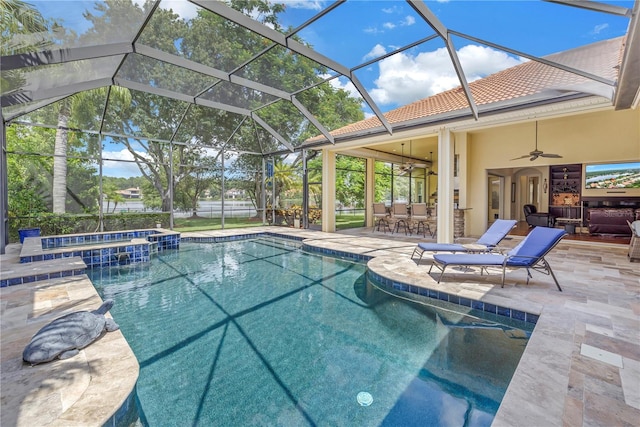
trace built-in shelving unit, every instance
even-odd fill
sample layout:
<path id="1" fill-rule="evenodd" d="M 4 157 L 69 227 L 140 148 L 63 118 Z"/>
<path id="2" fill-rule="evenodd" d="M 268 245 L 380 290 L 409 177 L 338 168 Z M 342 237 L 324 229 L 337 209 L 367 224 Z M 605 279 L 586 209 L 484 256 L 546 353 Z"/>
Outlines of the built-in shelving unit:
<path id="1" fill-rule="evenodd" d="M 555 165 L 550 167 L 550 189 L 549 212 L 555 216 L 560 218 L 581 219 L 584 221 L 581 197 L 582 179 L 582 164 L 570 164 L 568 165 Z"/>

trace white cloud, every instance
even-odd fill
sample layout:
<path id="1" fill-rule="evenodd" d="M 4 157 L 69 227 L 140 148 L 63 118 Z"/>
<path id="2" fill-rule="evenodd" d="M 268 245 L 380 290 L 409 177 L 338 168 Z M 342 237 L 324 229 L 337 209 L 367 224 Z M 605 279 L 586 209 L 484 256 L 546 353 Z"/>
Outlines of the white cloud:
<path id="1" fill-rule="evenodd" d="M 124 148 L 119 151 L 103 151 L 102 156 L 105 159 L 110 159 L 103 161 L 103 173 L 105 176 L 120 177 L 124 177 L 126 178 L 136 176 L 141 176 L 141 172 L 134 160 L 132 153 L 128 149 Z M 141 156 L 146 156 L 146 153 L 138 152 Z"/>
<path id="2" fill-rule="evenodd" d="M 386 49 L 380 44 L 376 44 L 371 50 L 371 51 L 366 54 L 363 58 L 364 61 L 375 58 L 379 57 L 387 53 Z"/>
<path id="3" fill-rule="evenodd" d="M 386 29 L 391 29 L 395 28 L 396 25 L 390 22 L 386 22 L 381 26 Z"/>
<path id="4" fill-rule="evenodd" d="M 180 0 L 172 0 L 166 1 L 161 2 L 160 7 L 164 9 L 170 9 L 177 14 L 182 18 L 187 20 L 195 18 L 197 14 L 198 7 L 192 3 L 186 1 Z M 140 0 L 134 1 L 142 6 L 144 2 Z"/>
<path id="5" fill-rule="evenodd" d="M 382 31 L 375 27 L 367 27 L 362 31 L 368 34 L 378 34 L 382 32 Z"/>
<path id="6" fill-rule="evenodd" d="M 323 9 L 323 1 L 319 1 L 297 0 L 285 0 L 283 1 L 281 0 L 277 3 L 284 3 L 287 8 L 304 9 L 316 10 L 318 11 Z"/>
<path id="7" fill-rule="evenodd" d="M 409 15 L 408 14 L 402 22 L 401 25 L 405 26 L 409 26 L 414 25 L 416 21 L 414 17 Z"/>
<path id="8" fill-rule="evenodd" d="M 338 78 L 335 78 L 329 81 L 330 85 L 335 88 L 344 90 L 348 92 L 350 96 L 356 98 L 360 98 L 361 96 L 359 92 L 352 83 L 349 79 L 342 77 Z"/>
<path id="9" fill-rule="evenodd" d="M 397 13 L 402 9 L 395 5 L 394 6 L 387 8 L 385 8 L 381 9 L 381 11 L 388 14 Z"/>
<path id="10" fill-rule="evenodd" d="M 595 26 L 591 33 L 594 34 L 600 34 L 601 32 L 609 27 L 609 24 L 605 23 L 604 24 L 600 24 Z"/>
<path id="11" fill-rule="evenodd" d="M 451 63 L 450 57 L 445 47 L 429 52 L 423 52 L 413 56 L 404 52 L 389 57 L 379 63 L 379 77 L 374 82 L 376 87 L 369 91 L 374 101 L 380 105 L 396 104 L 405 105 L 415 101 L 450 89 L 460 85 L 457 75 Z M 509 56 L 505 53 L 490 48 L 474 45 L 467 45 L 457 52 L 466 77 L 468 81 L 476 80 L 485 76 L 516 65 L 524 61 Z"/>

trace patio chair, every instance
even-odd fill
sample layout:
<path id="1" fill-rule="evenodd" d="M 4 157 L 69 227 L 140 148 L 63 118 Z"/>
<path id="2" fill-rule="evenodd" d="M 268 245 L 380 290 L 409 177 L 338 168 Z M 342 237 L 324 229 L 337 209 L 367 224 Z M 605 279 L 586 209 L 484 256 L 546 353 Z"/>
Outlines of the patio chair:
<path id="1" fill-rule="evenodd" d="M 543 227 L 535 227 L 520 243 L 505 255 L 493 253 L 473 254 L 434 254 L 433 262 L 429 270 L 429 275 L 434 266 L 442 271 L 437 281 L 439 284 L 447 266 L 476 266 L 481 267 L 480 275 L 483 268 L 494 266 L 502 268 L 502 287 L 504 287 L 506 269 L 526 268 L 527 272 L 527 285 L 531 276 L 531 270 L 537 270 L 552 277 L 559 291 L 562 291 L 557 279 L 545 257 L 567 233 L 562 229 Z"/>
<path id="2" fill-rule="evenodd" d="M 414 225 L 416 230 L 416 234 L 420 234 L 422 228 L 423 237 L 426 237 L 427 230 L 431 236 L 433 236 L 428 221 L 429 217 L 426 203 L 413 203 L 411 206 L 411 216 L 410 220 Z"/>
<path id="3" fill-rule="evenodd" d="M 409 215 L 407 211 L 407 203 L 394 203 L 392 206 L 392 219 L 395 223 L 394 227 L 393 232 L 399 232 L 399 227 L 402 226 L 406 235 L 407 234 L 408 226 L 407 222 L 409 218 Z"/>
<path id="4" fill-rule="evenodd" d="M 412 260 L 418 252 L 420 256 L 418 263 L 422 258 L 424 252 L 483 252 L 493 250 L 517 224 L 517 220 L 511 220 L 497 219 L 485 232 L 478 240 L 470 244 L 454 243 L 450 244 L 446 243 L 419 243 L 412 254 Z"/>
<path id="5" fill-rule="evenodd" d="M 389 225 L 389 215 L 387 211 L 386 207 L 384 203 L 373 203 L 374 228 L 374 232 L 376 228 L 376 225 L 379 232 L 382 225 L 384 233 L 388 228 L 391 232 Z"/>

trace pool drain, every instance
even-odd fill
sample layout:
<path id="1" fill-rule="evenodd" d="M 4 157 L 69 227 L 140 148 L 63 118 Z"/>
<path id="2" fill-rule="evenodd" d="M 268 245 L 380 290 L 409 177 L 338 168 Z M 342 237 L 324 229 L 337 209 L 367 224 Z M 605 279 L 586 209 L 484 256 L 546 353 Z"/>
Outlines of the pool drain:
<path id="1" fill-rule="evenodd" d="M 367 392 L 359 392 L 357 396 L 357 400 L 360 405 L 363 406 L 369 406 L 373 403 L 373 398 L 371 394 Z"/>

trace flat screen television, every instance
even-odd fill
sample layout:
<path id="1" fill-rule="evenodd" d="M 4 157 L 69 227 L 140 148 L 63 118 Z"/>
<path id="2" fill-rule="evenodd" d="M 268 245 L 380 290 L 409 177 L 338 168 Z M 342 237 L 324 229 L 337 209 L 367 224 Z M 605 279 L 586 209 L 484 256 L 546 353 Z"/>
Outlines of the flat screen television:
<path id="1" fill-rule="evenodd" d="M 617 189 L 640 188 L 640 162 L 630 162 L 626 163 L 590 164 L 585 166 L 585 189 Z"/>

